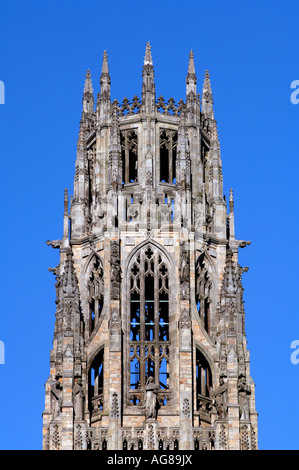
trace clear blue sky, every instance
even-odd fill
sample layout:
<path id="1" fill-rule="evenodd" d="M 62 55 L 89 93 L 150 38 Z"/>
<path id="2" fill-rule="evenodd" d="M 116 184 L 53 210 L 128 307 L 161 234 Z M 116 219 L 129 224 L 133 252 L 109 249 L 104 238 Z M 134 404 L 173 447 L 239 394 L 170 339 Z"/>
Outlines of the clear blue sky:
<path id="1" fill-rule="evenodd" d="M 1 292 L 0 336 L 5 345 L 5 364 L 0 366 L 0 449 L 41 449 L 42 415 L 44 407 L 44 384 L 49 374 L 49 354 L 52 344 L 55 315 L 54 277 L 47 269 L 58 264 L 58 253 L 46 245 L 46 240 L 62 237 L 63 195 L 66 186 L 72 194 L 83 85 L 86 69 L 91 69 L 95 93 L 98 89 L 103 50 L 107 48 L 110 68 L 112 100 L 141 94 L 141 75 L 146 41 L 151 42 L 155 71 L 157 96 L 184 98 L 189 49 L 193 49 L 200 93 L 206 68 L 210 71 L 222 153 L 225 195 L 234 189 L 237 237 L 253 243 L 240 252 L 240 263 L 251 268 L 244 276 L 247 339 L 251 357 L 251 373 L 256 385 L 256 403 L 259 414 L 259 445 L 261 449 L 299 449 L 298 436 L 299 410 L 298 406 L 299 366 L 291 363 L 291 341 L 299 339 L 298 304 L 298 250 L 296 245 L 298 233 L 298 137 L 299 105 L 290 103 L 291 81 L 299 79 L 298 45 L 299 3 L 295 1 L 165 0 L 137 1 L 51 0 L 0 0 L 0 79 L 5 83 L 5 105 L 0 105 L 1 177 Z"/>

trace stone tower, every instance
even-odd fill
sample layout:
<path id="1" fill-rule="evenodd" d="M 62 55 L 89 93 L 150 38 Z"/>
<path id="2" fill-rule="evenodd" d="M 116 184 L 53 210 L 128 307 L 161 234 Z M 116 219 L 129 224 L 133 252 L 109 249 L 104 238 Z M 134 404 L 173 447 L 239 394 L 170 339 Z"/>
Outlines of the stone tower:
<path id="1" fill-rule="evenodd" d="M 250 374 L 250 361 L 245 332 L 242 275 L 247 269 L 238 264 L 238 250 L 251 242 L 235 239 L 233 192 L 229 194 L 228 206 L 223 194 L 222 167 L 209 73 L 205 74 L 201 99 L 198 93 L 193 53 L 190 51 L 186 85 L 186 98 L 177 102 L 156 96 L 151 46 L 147 43 L 143 67 L 141 98 L 125 99 L 121 104 L 110 99 L 110 78 L 107 55 L 104 51 L 99 93 L 95 104 L 90 71 L 86 75 L 76 159 L 73 196 L 70 201 L 65 191 L 63 239 L 46 242 L 60 251 L 60 263 L 52 270 L 56 278 L 56 318 L 53 345 L 50 356 L 50 375 L 45 385 L 45 409 L 43 415 L 43 449 L 144 449 L 195 449 L 257 449 L 257 413 L 255 409 L 255 387 Z"/>

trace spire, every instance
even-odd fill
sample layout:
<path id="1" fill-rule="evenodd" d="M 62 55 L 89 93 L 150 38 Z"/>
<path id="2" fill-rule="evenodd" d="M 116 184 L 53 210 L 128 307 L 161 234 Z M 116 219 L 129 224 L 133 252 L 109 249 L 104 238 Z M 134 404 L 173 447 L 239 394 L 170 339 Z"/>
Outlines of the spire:
<path id="1" fill-rule="evenodd" d="M 194 54 L 192 50 L 191 50 L 189 54 L 188 73 L 187 72 L 186 85 L 186 94 L 187 98 L 191 92 L 194 96 L 194 98 L 195 98 L 197 90 L 196 89 L 197 80 L 195 70 L 194 58 Z"/>
<path id="2" fill-rule="evenodd" d="M 103 56 L 102 71 L 101 73 L 103 77 L 104 74 L 110 75 L 109 74 L 108 57 L 107 52 L 108 51 L 104 50 Z"/>
<path id="3" fill-rule="evenodd" d="M 83 97 L 82 101 L 83 105 L 83 114 L 93 114 L 94 112 L 94 100 L 92 83 L 90 70 L 87 70 L 86 75 L 84 87 Z"/>
<path id="4" fill-rule="evenodd" d="M 111 78 L 110 80 L 108 61 L 107 51 L 105 50 L 103 54 L 103 58 L 101 75 L 100 79 L 101 91 L 101 95 L 107 94 L 109 97 L 109 101 L 110 99 L 110 88 Z"/>
<path id="5" fill-rule="evenodd" d="M 143 75 L 142 94 L 142 104 L 143 108 L 146 113 L 150 113 L 154 112 L 155 108 L 155 104 L 156 100 L 155 93 L 154 72 L 151 51 L 151 47 L 148 41 L 146 45 L 145 57 L 144 58 L 143 72 L 142 77 Z"/>
<path id="6" fill-rule="evenodd" d="M 85 135 L 89 133 L 94 127 L 95 122 L 94 103 L 93 89 L 92 85 L 91 76 L 90 70 L 87 70 L 85 79 L 83 95 L 82 102 L 82 114 L 80 123 L 79 136 L 77 146 L 78 149 L 84 145 L 84 139 Z"/>
<path id="7" fill-rule="evenodd" d="M 213 118 L 214 117 L 213 112 L 213 99 L 211 86 L 210 79 L 210 75 L 208 70 L 206 70 L 203 88 L 202 99 L 202 112 L 207 115 L 207 117 Z"/>
<path id="8" fill-rule="evenodd" d="M 101 74 L 100 79 L 100 93 L 97 100 L 97 121 L 104 121 L 108 119 L 111 105 L 110 92 L 111 78 L 110 80 L 108 61 L 107 51 L 105 50 L 103 54 L 103 58 Z"/>
<path id="9" fill-rule="evenodd" d="M 151 52 L 151 47 L 149 41 L 146 45 L 146 49 L 144 61 L 144 65 L 153 65 L 152 57 Z"/>
<path id="10" fill-rule="evenodd" d="M 192 48 L 189 54 L 189 58 L 188 71 L 188 76 L 193 75 L 195 75 L 195 71 L 194 58 L 194 54 L 192 50 Z"/>
<path id="11" fill-rule="evenodd" d="M 93 90 L 92 86 L 91 75 L 89 68 L 86 73 L 85 85 L 84 86 L 84 94 L 89 93 L 93 94 Z"/>

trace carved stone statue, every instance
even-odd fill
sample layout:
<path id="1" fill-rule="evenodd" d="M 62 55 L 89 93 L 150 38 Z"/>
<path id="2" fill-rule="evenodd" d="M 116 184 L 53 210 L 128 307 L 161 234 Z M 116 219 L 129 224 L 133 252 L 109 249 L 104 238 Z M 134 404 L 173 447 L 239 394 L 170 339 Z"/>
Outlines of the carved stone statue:
<path id="1" fill-rule="evenodd" d="M 152 376 L 150 376 L 147 381 L 146 386 L 145 407 L 146 419 L 156 419 L 157 413 L 158 403 L 157 394 L 158 388 L 156 385 Z"/>
<path id="2" fill-rule="evenodd" d="M 243 374 L 239 377 L 238 388 L 239 397 L 240 413 L 240 419 L 243 420 L 249 420 L 249 400 L 248 395 L 250 395 L 251 391 L 250 387 L 246 384 L 246 378 Z"/>
<path id="3" fill-rule="evenodd" d="M 188 250 L 184 242 L 181 246 L 181 260 L 180 267 L 181 289 L 181 298 L 184 299 L 188 298 L 189 290 L 189 263 Z"/>
<path id="4" fill-rule="evenodd" d="M 55 419 L 59 417 L 61 411 L 62 405 L 62 389 L 60 381 L 56 378 L 57 379 L 54 379 L 50 387 L 51 391 L 51 406 L 53 419 Z"/>
<path id="5" fill-rule="evenodd" d="M 227 417 L 227 385 L 224 381 L 224 377 L 222 374 L 219 379 L 219 385 L 216 389 L 212 394 L 213 400 L 213 405 L 215 408 L 220 419 L 223 419 Z"/>
<path id="6" fill-rule="evenodd" d="M 85 395 L 82 384 L 81 379 L 78 379 L 75 383 L 73 389 L 73 395 L 74 411 L 74 415 L 75 419 L 83 419 L 84 407 L 84 401 Z"/>
<path id="7" fill-rule="evenodd" d="M 121 280 L 121 270 L 120 265 L 119 250 L 119 246 L 117 242 L 111 242 L 111 256 L 110 260 L 111 270 L 111 280 L 112 288 L 111 290 L 112 298 L 116 299 L 119 295 L 119 284 Z"/>

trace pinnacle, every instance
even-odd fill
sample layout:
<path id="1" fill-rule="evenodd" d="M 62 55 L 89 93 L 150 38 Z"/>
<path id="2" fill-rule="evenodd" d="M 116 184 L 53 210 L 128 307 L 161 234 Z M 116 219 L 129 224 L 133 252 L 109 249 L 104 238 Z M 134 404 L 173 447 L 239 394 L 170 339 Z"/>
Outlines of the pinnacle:
<path id="1" fill-rule="evenodd" d="M 89 68 L 86 73 L 85 85 L 84 86 L 84 93 L 91 92 L 89 93 L 93 93 L 92 83 L 91 78 L 91 74 Z"/>
<path id="2" fill-rule="evenodd" d="M 189 54 L 189 58 L 188 71 L 188 75 L 195 74 L 194 56 L 194 54 L 192 50 L 192 48 Z"/>
<path id="3" fill-rule="evenodd" d="M 232 213 L 234 208 L 234 204 L 233 191 L 231 187 L 230 192 L 229 202 L 230 212 Z"/>
<path id="4" fill-rule="evenodd" d="M 211 94 L 212 92 L 210 79 L 210 75 L 208 70 L 206 70 L 205 75 L 204 83 L 203 88 L 203 92 L 207 92 Z"/>
<path id="5" fill-rule="evenodd" d="M 65 188 L 64 193 L 64 212 L 67 213 L 68 213 L 68 202 L 69 204 L 68 196 L 68 192 L 67 188 Z"/>
<path id="6" fill-rule="evenodd" d="M 108 59 L 107 52 L 105 49 L 103 55 L 102 72 L 101 71 L 102 75 L 105 74 L 109 74 Z"/>
<path id="7" fill-rule="evenodd" d="M 147 42 L 146 47 L 146 51 L 144 61 L 144 65 L 153 65 L 152 57 L 151 52 L 151 47 L 149 42 Z"/>

